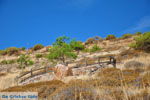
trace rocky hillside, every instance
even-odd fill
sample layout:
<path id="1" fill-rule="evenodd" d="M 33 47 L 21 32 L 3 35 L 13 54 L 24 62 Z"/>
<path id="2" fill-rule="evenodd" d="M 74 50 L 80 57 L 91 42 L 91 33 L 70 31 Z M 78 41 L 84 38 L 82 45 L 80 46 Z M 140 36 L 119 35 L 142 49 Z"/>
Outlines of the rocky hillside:
<path id="1" fill-rule="evenodd" d="M 131 44 L 136 43 L 136 39 L 137 35 L 129 36 L 131 35 L 126 35 L 122 38 L 115 38 L 112 36 L 107 37 L 106 39 L 102 39 L 98 37 L 90 38 L 84 43 L 82 43 L 85 49 L 78 51 L 74 50 L 73 53 L 77 54 L 77 57 L 75 59 L 71 58 L 65 58 L 65 63 L 61 59 L 55 60 L 48 59 L 53 55 L 49 49 L 55 50 L 52 46 L 44 47 L 38 45 L 32 48 L 27 50 L 21 49 L 12 51 L 14 50 L 1 51 L 0 62 L 0 87 L 0 91 L 34 91 L 39 93 L 39 98 L 42 100 L 149 100 L 150 98 L 150 54 L 140 49 L 135 49 L 131 47 Z M 113 62 L 111 62 L 109 57 L 114 57 L 116 61 L 116 67 L 113 66 Z M 26 64 L 21 66 L 20 61 Z M 105 61 L 107 63 L 101 63 Z M 78 50 L 79 45 L 77 49 Z"/>

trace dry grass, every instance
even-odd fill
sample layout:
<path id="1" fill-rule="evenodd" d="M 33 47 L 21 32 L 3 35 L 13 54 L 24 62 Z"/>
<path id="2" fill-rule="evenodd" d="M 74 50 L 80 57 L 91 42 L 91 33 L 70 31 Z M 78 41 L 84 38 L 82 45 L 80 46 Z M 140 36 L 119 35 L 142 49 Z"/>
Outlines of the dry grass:
<path id="1" fill-rule="evenodd" d="M 50 81 L 44 82 L 34 83 L 22 86 L 17 86 L 6 89 L 1 92 L 28 92 L 26 91 L 34 92 L 38 92 L 39 97 L 41 98 L 45 98 L 52 93 L 59 87 L 63 85 L 64 85 L 64 83 L 60 81 L 56 80 L 52 81 Z"/>
<path id="2" fill-rule="evenodd" d="M 131 61 L 135 61 L 140 62 L 144 64 L 144 66 L 137 68 L 134 66 L 130 68 L 121 68 L 123 69 L 117 68 L 104 68 L 100 70 L 93 76 L 87 76 L 89 75 L 82 76 L 72 79 L 75 76 L 71 76 L 70 82 L 65 83 L 56 80 L 52 81 L 35 83 L 23 86 L 18 86 L 10 88 L 3 90 L 4 91 L 12 92 L 25 91 L 31 91 L 38 92 L 41 100 L 45 99 L 50 100 L 150 100 L 150 56 L 147 54 L 137 54 L 135 52 L 131 52 L 131 59 L 129 56 L 123 60 L 123 65 L 127 62 Z M 72 73 L 71 68 L 68 73 L 68 75 L 72 75 Z M 95 61 L 90 59 L 89 61 L 92 61 L 89 63 L 93 63 Z M 135 55 L 136 56 L 132 56 L 132 53 L 136 54 Z M 81 61 L 84 62 L 84 61 L 85 60 Z"/>
<path id="3" fill-rule="evenodd" d="M 30 91 L 38 92 L 41 99 L 56 100 L 149 100 L 150 98 L 150 74 L 146 72 L 142 73 L 142 74 L 133 69 L 125 69 L 121 70 L 116 68 L 104 68 L 97 73 L 94 78 L 90 78 L 74 80 L 70 80 L 70 82 L 64 84 L 63 82 L 55 80 L 53 81 L 43 82 L 35 83 L 23 86 L 18 86 L 10 88 L 3 90 L 4 91 L 12 92 L 21 91 L 21 92 Z"/>

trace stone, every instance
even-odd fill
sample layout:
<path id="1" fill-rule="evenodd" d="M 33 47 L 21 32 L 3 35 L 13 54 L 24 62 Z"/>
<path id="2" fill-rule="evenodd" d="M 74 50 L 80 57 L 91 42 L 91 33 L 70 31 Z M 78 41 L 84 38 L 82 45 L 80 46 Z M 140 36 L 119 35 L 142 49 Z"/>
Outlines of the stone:
<path id="1" fill-rule="evenodd" d="M 57 78 L 61 79 L 65 77 L 69 75 L 68 74 L 70 75 L 72 73 L 72 69 L 71 69 L 67 66 L 61 64 L 57 64 L 55 67 L 55 69 L 54 69 L 56 77 L 59 77 Z"/>

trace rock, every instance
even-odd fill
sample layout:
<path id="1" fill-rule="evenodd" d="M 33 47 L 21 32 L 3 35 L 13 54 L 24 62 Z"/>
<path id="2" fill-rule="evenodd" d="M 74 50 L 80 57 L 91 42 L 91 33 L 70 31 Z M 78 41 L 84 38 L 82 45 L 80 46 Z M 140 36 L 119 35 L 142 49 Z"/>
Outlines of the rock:
<path id="1" fill-rule="evenodd" d="M 78 68 L 76 68 L 72 69 L 73 75 L 74 76 L 75 76 L 78 75 L 76 76 L 81 75 L 87 75 L 92 73 L 96 71 L 97 70 L 98 70 L 97 66 L 91 65 L 93 66 L 89 66 Z"/>
<path id="2" fill-rule="evenodd" d="M 124 64 L 124 67 L 129 68 L 141 68 L 145 66 L 144 64 L 138 61 L 136 61 L 132 60 L 134 61 L 129 61 Z"/>
<path id="3" fill-rule="evenodd" d="M 59 64 L 55 66 L 55 75 L 60 79 L 61 79 L 71 74 L 72 73 L 72 69 L 71 69 L 64 65 L 60 64 Z"/>

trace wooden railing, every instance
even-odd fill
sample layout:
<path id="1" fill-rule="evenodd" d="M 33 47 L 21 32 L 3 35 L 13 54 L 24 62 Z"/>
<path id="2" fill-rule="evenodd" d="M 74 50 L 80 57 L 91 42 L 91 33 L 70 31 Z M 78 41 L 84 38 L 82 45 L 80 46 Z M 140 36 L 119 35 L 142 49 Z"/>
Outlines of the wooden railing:
<path id="1" fill-rule="evenodd" d="M 20 83 L 26 81 L 26 80 L 35 76 L 45 74 L 49 72 L 53 72 L 51 69 L 51 67 L 42 67 L 44 68 L 32 69 L 30 71 L 26 72 L 23 73 L 15 78 L 15 80 L 18 82 L 16 83 Z"/>
<path id="2" fill-rule="evenodd" d="M 108 64 L 106 65 L 110 64 L 114 66 L 112 67 L 116 67 L 116 60 L 114 56 L 110 56 L 106 57 L 99 57 L 96 59 L 95 59 L 93 63 L 89 63 L 90 59 L 89 61 L 88 58 L 84 58 L 84 64 L 80 64 L 80 62 L 76 62 L 79 64 L 75 67 L 77 68 L 83 66 L 88 66 L 96 64 L 98 64 L 103 67 L 102 65 L 104 64 Z M 103 61 L 102 59 L 104 59 L 107 58 L 107 61 Z"/>
<path id="3" fill-rule="evenodd" d="M 25 81 L 28 79 L 38 75 L 40 75 L 50 72 L 54 72 L 52 69 L 52 67 L 43 67 L 45 68 L 31 69 L 30 71 L 26 72 L 15 78 L 15 79 L 17 82 L 17 84 Z M 78 65 L 75 67 L 73 68 L 77 68 L 83 66 L 87 66 L 91 65 L 98 64 L 103 67 L 102 64 L 112 64 L 114 68 L 115 66 L 116 68 L 116 60 L 113 56 L 109 56 L 107 57 L 98 57 L 97 61 L 95 63 L 89 64 L 88 63 L 88 62 L 85 58 L 85 62 L 84 65 Z M 110 59 L 106 61 L 102 61 L 103 58 L 105 58 Z"/>

